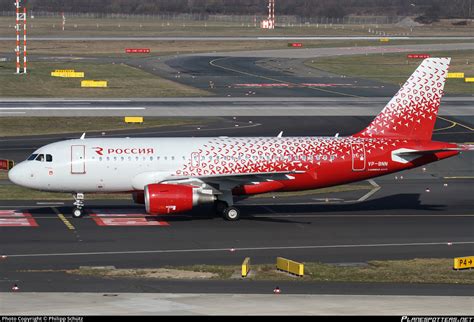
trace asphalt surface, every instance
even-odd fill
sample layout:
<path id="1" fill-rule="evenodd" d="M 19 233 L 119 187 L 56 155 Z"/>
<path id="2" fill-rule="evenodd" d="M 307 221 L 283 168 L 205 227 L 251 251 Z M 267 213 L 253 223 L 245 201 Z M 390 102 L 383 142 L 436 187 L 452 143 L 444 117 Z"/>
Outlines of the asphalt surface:
<path id="1" fill-rule="evenodd" d="M 24 291 L 169 292 L 265 293 L 274 286 L 274 282 L 216 281 L 150 281 L 124 280 L 118 281 L 87 277 L 72 276 L 65 273 L 47 271 L 74 268 L 81 266 L 158 267 L 169 265 L 222 264 L 239 265 L 245 256 L 250 256 L 253 263 L 273 263 L 276 256 L 283 256 L 302 261 L 321 261 L 329 263 L 358 263 L 376 259 L 435 258 L 471 255 L 474 249 L 472 230 L 474 222 L 472 190 L 473 154 L 466 154 L 418 169 L 375 179 L 381 189 L 364 201 L 356 202 L 366 195 L 367 190 L 325 194 L 298 195 L 290 197 L 249 198 L 238 202 L 243 214 L 242 221 L 230 223 L 214 216 L 209 208 L 200 207 L 187 214 L 160 218 L 168 226 L 123 226 L 113 227 L 101 226 L 91 216 L 78 220 L 68 219 L 75 229 L 69 229 L 59 217 L 57 212 L 69 217 L 70 201 L 51 200 L 52 204 L 30 201 L 1 201 L 1 210 L 15 209 L 30 212 L 38 227 L 0 227 L 0 253 L 8 257 L 0 262 L 1 275 L 0 290 L 8 291 L 12 283 L 19 283 Z M 342 135 L 354 133 L 367 125 L 371 117 L 268 117 L 242 118 L 219 118 L 207 124 L 205 129 L 175 127 L 105 134 L 123 136 L 205 136 L 226 135 L 233 136 L 264 135 L 273 136 L 283 129 L 286 135 L 333 135 L 339 131 Z M 473 295 L 472 288 L 458 285 L 433 285 L 338 283 L 312 283 L 284 282 L 285 291 L 290 293 L 456 295 Z M 438 120 L 434 140 L 461 142 L 473 142 L 473 117 L 452 117 L 448 120 Z M 23 159 L 37 147 L 70 135 L 1 139 L 1 157 Z M 117 210 L 131 214 L 143 209 L 126 201 L 99 201 L 87 201 L 89 213 Z"/>
<path id="2" fill-rule="evenodd" d="M 346 75 L 332 74 L 305 66 L 304 61 L 311 58 L 382 53 L 418 52 L 428 52 L 434 55 L 437 51 L 452 50 L 455 44 L 456 50 L 474 50 L 474 43 L 449 44 L 396 45 L 380 46 L 292 49 L 189 54 L 172 56 L 122 57 L 78 57 L 29 55 L 30 61 L 63 61 L 107 63 L 124 63 L 161 77 L 190 86 L 208 91 L 219 97 L 245 98 L 252 97 L 284 97 L 315 97 L 338 98 L 391 97 L 398 91 L 399 86 L 361 78 L 347 77 Z M 228 115 L 228 110 L 209 107 L 203 111 L 202 106 L 197 105 L 183 110 L 176 108 L 171 111 L 164 109 L 154 109 L 155 115 L 159 113 L 195 113 L 191 115 Z M 8 114 L 17 113 L 45 113 L 38 110 L 8 110 Z M 149 113 L 148 108 L 134 108 L 129 107 L 129 111 Z M 110 109 L 101 111 L 116 113 L 125 111 L 119 109 L 113 104 Z M 86 106 L 82 106 L 82 110 L 75 110 L 71 113 L 87 112 Z M 262 110 L 256 109 L 258 114 L 252 115 L 263 115 Z M 13 53 L 7 57 L 13 61 Z M 74 106 L 66 106 L 70 110 Z"/>
<path id="3" fill-rule="evenodd" d="M 389 97 L 379 97 L 361 98 L 344 97 L 337 98 L 321 97 L 249 97 L 217 97 L 183 98 L 129 99 L 117 99 L 113 100 L 103 99 L 88 100 L 84 99 L 67 100 L 61 99 L 5 99 L 0 102 L 0 116 L 41 116 L 45 117 L 60 116 L 64 117 L 73 116 L 122 116 L 139 115 L 147 117 L 170 117 L 181 116 L 185 117 L 222 116 L 237 116 L 248 117 L 277 116 L 374 116 L 378 114 L 390 99 Z M 442 103 L 439 114 L 441 116 L 474 116 L 474 97 L 444 97 Z"/>
<path id="4" fill-rule="evenodd" d="M 312 48 L 229 52 L 217 54 L 213 53 L 205 53 L 181 55 L 173 57 L 153 57 L 129 60 L 125 63 L 171 80 L 209 91 L 218 96 L 244 97 L 248 96 L 273 97 L 348 97 L 354 98 L 367 97 L 391 97 L 399 90 L 398 86 L 360 78 L 348 77 L 344 75 L 333 74 L 308 67 L 304 65 L 305 60 L 312 58 L 382 53 L 427 52 L 434 54 L 438 51 L 453 50 L 453 44 L 427 44 L 425 45 L 372 46 L 358 47 Z M 455 45 L 457 50 L 474 50 L 474 43 L 461 43 Z"/>
<path id="5" fill-rule="evenodd" d="M 57 271 L 81 266 L 158 267 L 169 265 L 220 264 L 239 265 L 245 256 L 250 256 L 253 263 L 272 263 L 278 255 L 298 260 L 349 264 L 378 259 L 401 259 L 421 257 L 452 257 L 472 254 L 474 243 L 472 236 L 473 219 L 472 176 L 474 163 L 472 153 L 400 174 L 379 178 L 374 181 L 382 188 L 366 199 L 367 190 L 327 194 L 298 195 L 290 197 L 251 198 L 237 201 L 243 212 L 242 221 L 229 223 L 215 217 L 208 207 L 200 207 L 187 214 L 161 218 L 167 225 L 110 227 L 101 225 L 91 214 L 119 210 L 130 216 L 143 208 L 126 201 L 87 201 L 90 216 L 79 220 L 69 220 L 72 229 L 57 213 L 69 216 L 71 203 L 57 200 L 43 201 L 1 201 L 0 210 L 13 210 L 30 213 L 37 227 L 0 227 L 0 253 L 8 256 L 0 260 L 0 291 L 9 291 L 13 283 L 19 284 L 23 291 L 128 292 L 267 293 L 275 282 L 217 281 L 116 280 L 74 276 Z M 51 115 L 67 106 L 69 115 L 85 115 L 102 106 L 104 114 L 138 112 L 162 116 L 163 106 L 177 104 L 164 115 L 208 115 L 224 109 L 227 116 L 202 125 L 105 133 L 105 136 L 273 136 L 283 130 L 285 135 L 348 135 L 363 129 L 384 105 L 379 98 L 365 100 L 359 96 L 389 97 L 399 88 L 364 80 L 346 78 L 316 71 L 311 75 L 301 76 L 301 59 L 317 51 L 287 51 L 264 53 L 278 59 L 255 59 L 256 53 L 237 53 L 224 56 L 194 55 L 163 60 L 155 57 L 127 61 L 127 63 L 163 77 L 206 89 L 221 97 L 257 97 L 237 102 L 203 99 L 200 103 L 159 100 L 120 101 L 44 102 L 2 102 L 2 115 Z M 473 295 L 472 287 L 456 285 L 437 285 L 342 283 L 312 283 L 284 282 L 279 284 L 289 293 L 352 294 Z M 438 120 L 434 140 L 456 142 L 473 142 L 474 121 L 469 97 L 447 102 L 453 107 Z M 0 157 L 22 161 L 39 146 L 68 137 L 78 137 L 79 133 L 72 135 L 1 138 Z M 332 98 L 347 97 L 349 107 L 344 110 Z M 394 51 L 425 50 L 429 47 L 398 47 Z M 368 48 L 362 50 L 351 48 L 347 53 L 358 54 L 378 49 Z M 252 87 L 247 84 L 289 84 L 284 86 Z M 302 117 L 287 107 L 298 103 Z M 293 96 L 302 97 L 281 103 L 273 100 Z M 326 96 L 324 101 L 314 99 L 308 102 L 305 97 Z M 269 117 L 280 110 L 286 117 Z M 322 52 L 333 56 L 337 48 Z M 304 83 L 319 84 L 324 86 L 300 86 Z M 461 48 L 471 48 L 473 44 L 465 44 Z M 103 136 L 100 132 L 87 136 Z"/>
<path id="6" fill-rule="evenodd" d="M 65 37 L 63 36 L 34 36 L 29 38 L 30 40 L 45 41 L 101 41 L 142 41 L 146 40 L 153 41 L 232 41 L 259 40 L 341 40 L 372 40 L 377 41 L 381 38 L 389 38 L 392 40 L 472 40 L 474 37 L 466 36 L 383 36 L 385 37 L 379 36 L 248 36 L 244 37 L 234 36 L 208 36 L 204 37 L 174 36 L 163 37 L 145 36 L 93 36 L 88 37 L 74 36 Z M 0 41 L 16 40 L 14 37 L 0 37 Z"/>

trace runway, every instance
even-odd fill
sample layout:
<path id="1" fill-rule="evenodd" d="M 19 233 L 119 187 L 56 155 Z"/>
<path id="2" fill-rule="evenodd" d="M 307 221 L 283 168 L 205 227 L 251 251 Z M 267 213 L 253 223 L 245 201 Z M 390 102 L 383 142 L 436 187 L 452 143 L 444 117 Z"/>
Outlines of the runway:
<path id="1" fill-rule="evenodd" d="M 215 217 L 209 208 L 200 207 L 187 214 L 156 218 L 144 217 L 142 208 L 127 201 L 87 201 L 88 217 L 78 220 L 69 219 L 70 200 L 2 201 L 0 210 L 11 220 L 15 218 L 27 225 L 23 227 L 0 227 L 0 253 L 8 256 L 2 263 L 1 289 L 18 280 L 25 291 L 196 292 L 258 293 L 268 291 L 272 282 L 242 283 L 238 281 L 147 281 L 126 280 L 122 282 L 91 277 L 73 276 L 56 271 L 80 266 L 159 267 L 167 265 L 220 264 L 239 265 L 245 256 L 250 256 L 253 263 L 272 263 L 278 255 L 301 261 L 320 261 L 328 263 L 358 263 L 376 259 L 392 259 L 466 256 L 474 250 L 472 231 L 474 220 L 472 190 L 473 154 L 463 154 L 457 157 L 406 172 L 374 179 L 381 188 L 365 200 L 361 201 L 369 190 L 358 190 L 334 193 L 253 198 L 237 201 L 242 210 L 242 221 L 229 223 Z M 286 135 L 332 135 L 340 131 L 342 135 L 353 133 L 364 127 L 371 117 L 283 117 L 221 118 L 209 123 L 204 131 L 188 127 L 176 127 L 107 133 L 116 136 L 216 136 L 276 135 L 282 129 Z M 368 294 L 431 294 L 472 295 L 472 289 L 463 286 L 390 284 L 373 285 L 356 283 L 310 283 L 284 282 L 285 290 L 290 293 Z M 452 117 L 447 120 L 438 120 L 433 140 L 473 142 L 473 117 Z M 71 135 L 55 135 L 35 138 L 2 138 L 2 157 L 24 158 L 39 146 Z M 63 215 L 73 228 L 69 227 L 59 215 Z M 243 124 L 253 125 L 244 129 Z"/>
<path id="2" fill-rule="evenodd" d="M 29 54 L 31 61 L 66 61 L 108 64 L 126 64 L 166 79 L 206 91 L 220 98 L 233 99 L 279 98 L 297 97 L 296 102 L 301 98 L 347 98 L 355 100 L 375 97 L 380 98 L 391 97 L 398 91 L 399 86 L 368 79 L 330 73 L 304 66 L 305 59 L 346 55 L 355 55 L 412 52 L 430 52 L 434 57 L 437 51 L 452 50 L 454 44 L 422 44 L 420 45 L 400 45 L 378 46 L 291 49 L 229 52 L 221 53 L 201 53 L 167 56 L 125 57 L 95 57 L 90 55 L 70 57 L 64 55 L 59 57 Z M 205 108 L 198 104 L 185 109 L 182 105 L 169 107 L 163 106 L 160 110 L 154 109 L 152 113 L 149 106 L 128 106 L 128 110 L 119 105 L 120 101 L 112 100 L 100 109 L 89 105 L 94 103 L 90 101 L 81 102 L 79 106 L 71 106 L 70 102 L 64 102 L 68 112 L 77 115 L 90 112 L 91 107 L 100 113 L 115 113 L 121 115 L 126 112 L 145 113 L 145 115 L 158 115 L 180 113 L 177 115 L 228 115 L 234 104 L 219 106 L 213 105 Z M 45 116 L 49 112 L 58 113 L 60 105 L 53 106 L 43 112 L 44 106 L 12 106 L 7 110 L 0 106 L 0 114 L 29 114 L 40 113 Z M 245 106 L 237 106 L 238 115 L 270 115 L 268 110 L 254 104 Z M 474 43 L 456 43 L 456 50 L 474 50 Z M 318 115 L 306 109 L 295 105 L 295 115 Z M 280 107 L 275 103 L 275 114 L 282 115 L 288 106 Z M 203 98 L 194 98 L 197 102 Z"/>
<path id="3" fill-rule="evenodd" d="M 390 99 L 390 97 L 366 97 L 362 98 L 342 97 L 335 98 L 327 97 L 201 97 L 197 98 L 164 98 L 142 99 L 117 99 L 113 100 L 103 99 L 88 100 L 80 99 L 3 99 L 0 103 L 0 116 L 32 116 L 45 117 L 60 116 L 64 117 L 83 116 L 122 116 L 139 115 L 147 117 L 171 117 L 180 116 L 185 117 L 228 116 L 252 117 L 275 116 L 374 116 L 378 114 Z M 474 97 L 443 97 L 439 115 L 447 117 L 452 116 L 474 116 Z"/>
<path id="4" fill-rule="evenodd" d="M 382 36 L 299 36 L 265 36 L 247 36 L 243 37 L 235 36 L 211 36 L 201 37 L 197 36 L 193 37 L 187 36 L 169 36 L 165 37 L 161 36 L 156 37 L 152 36 L 93 36 L 89 37 L 73 36 L 66 37 L 62 36 L 34 36 L 29 38 L 30 40 L 39 41 L 207 41 L 226 41 L 273 40 L 277 41 L 286 40 L 372 40 L 377 41 L 381 38 L 389 38 L 392 40 L 473 40 L 474 37 L 466 36 Z M 12 41 L 16 39 L 13 37 L 7 37 L 0 37 L 0 41 Z"/>

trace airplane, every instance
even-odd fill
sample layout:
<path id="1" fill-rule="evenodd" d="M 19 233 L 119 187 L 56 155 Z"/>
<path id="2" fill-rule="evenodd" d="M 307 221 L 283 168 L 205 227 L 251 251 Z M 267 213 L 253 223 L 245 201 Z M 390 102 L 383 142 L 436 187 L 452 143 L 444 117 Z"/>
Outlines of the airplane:
<path id="1" fill-rule="evenodd" d="M 420 166 L 457 155 L 462 151 L 473 150 L 473 146 L 453 143 L 432 141 L 432 135 L 451 58 L 428 58 L 423 61 L 391 100 L 364 130 L 347 137 L 284 137 L 281 132 L 277 137 L 235 137 L 169 138 L 84 138 L 62 141 L 46 145 L 38 149 L 26 160 L 13 167 L 8 174 L 10 180 L 17 185 L 45 191 L 72 193 L 74 198 L 72 218 L 81 218 L 84 214 L 84 193 L 132 193 L 135 203 L 144 204 L 148 215 L 164 215 L 185 212 L 200 204 L 213 204 L 216 211 L 226 220 L 235 221 L 240 218 L 240 210 L 234 206 L 234 196 L 286 191 L 293 191 L 322 188 L 364 180 Z"/>

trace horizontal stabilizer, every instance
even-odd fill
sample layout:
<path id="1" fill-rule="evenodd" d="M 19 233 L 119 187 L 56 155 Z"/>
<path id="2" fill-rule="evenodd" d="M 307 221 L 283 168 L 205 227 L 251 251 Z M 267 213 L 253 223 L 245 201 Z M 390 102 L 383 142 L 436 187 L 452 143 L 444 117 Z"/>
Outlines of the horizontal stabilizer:
<path id="1" fill-rule="evenodd" d="M 458 151 L 474 151 L 474 145 L 459 144 L 457 147 L 449 148 L 434 149 L 422 150 L 415 150 L 396 152 L 395 154 L 399 156 L 420 155 L 432 154 L 437 153 L 443 152 Z"/>

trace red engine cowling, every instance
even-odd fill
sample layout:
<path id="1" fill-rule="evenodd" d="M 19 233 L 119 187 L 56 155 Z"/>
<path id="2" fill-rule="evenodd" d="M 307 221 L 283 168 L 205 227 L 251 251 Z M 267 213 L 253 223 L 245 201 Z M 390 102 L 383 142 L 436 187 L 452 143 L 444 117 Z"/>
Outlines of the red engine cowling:
<path id="1" fill-rule="evenodd" d="M 192 209 L 196 205 L 207 202 L 211 202 L 215 200 L 215 196 L 211 193 L 211 194 L 190 185 L 164 184 L 150 184 L 145 187 L 144 192 L 145 205 L 147 213 L 160 215 L 161 214 L 169 214 L 188 211 Z"/>

